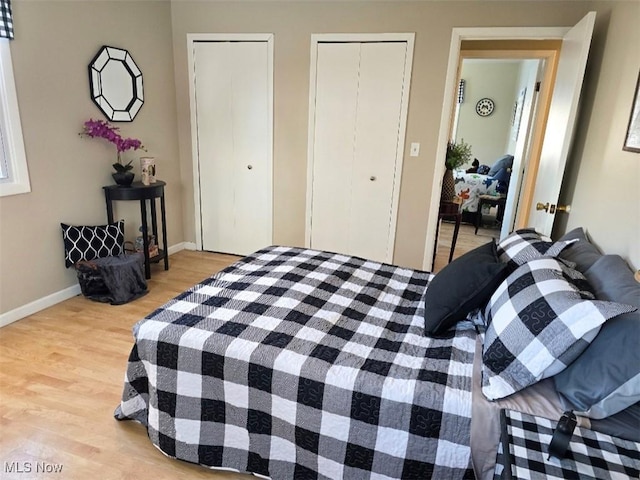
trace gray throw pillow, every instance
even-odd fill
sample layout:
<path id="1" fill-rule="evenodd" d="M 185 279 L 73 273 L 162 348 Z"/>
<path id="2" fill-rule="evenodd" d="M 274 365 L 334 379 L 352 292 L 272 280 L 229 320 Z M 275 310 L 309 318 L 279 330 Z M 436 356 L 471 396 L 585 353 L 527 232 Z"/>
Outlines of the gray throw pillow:
<path id="1" fill-rule="evenodd" d="M 554 378 L 554 382 L 565 408 L 570 408 L 595 419 L 604 418 L 617 413 L 640 401 L 640 311 L 622 315 L 605 323 L 598 335 L 592 343 L 569 367 Z M 640 307 L 640 285 L 634 278 L 633 273 L 623 259 L 616 255 L 602 255 L 584 274 L 592 286 L 598 299 L 618 302 Z"/>
<path id="2" fill-rule="evenodd" d="M 569 247 L 563 250 L 558 256 L 563 259 L 574 263 L 577 270 L 583 273 L 597 261 L 602 255 L 598 248 L 591 243 L 581 226 L 572 230 L 561 237 L 557 242 L 562 242 L 573 241 Z"/>

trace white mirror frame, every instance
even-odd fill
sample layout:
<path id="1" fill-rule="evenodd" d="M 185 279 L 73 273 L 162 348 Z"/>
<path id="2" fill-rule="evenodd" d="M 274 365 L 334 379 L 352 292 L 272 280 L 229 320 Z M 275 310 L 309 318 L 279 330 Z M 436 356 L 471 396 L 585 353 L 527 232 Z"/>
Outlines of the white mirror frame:
<path id="1" fill-rule="evenodd" d="M 116 122 L 131 122 L 138 113 L 144 102 L 142 73 L 127 50 L 109 46 L 102 46 L 89 65 L 89 77 L 91 98 L 108 120 Z"/>

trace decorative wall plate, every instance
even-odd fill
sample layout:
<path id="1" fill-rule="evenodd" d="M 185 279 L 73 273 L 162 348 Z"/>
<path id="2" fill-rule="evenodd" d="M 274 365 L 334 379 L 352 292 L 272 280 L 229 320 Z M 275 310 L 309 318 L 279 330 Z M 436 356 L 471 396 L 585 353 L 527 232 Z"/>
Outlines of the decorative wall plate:
<path id="1" fill-rule="evenodd" d="M 489 98 L 482 98 L 477 102 L 476 107 L 476 113 L 480 116 L 484 116 L 482 117 L 488 116 L 492 114 L 495 106 L 493 101 Z"/>

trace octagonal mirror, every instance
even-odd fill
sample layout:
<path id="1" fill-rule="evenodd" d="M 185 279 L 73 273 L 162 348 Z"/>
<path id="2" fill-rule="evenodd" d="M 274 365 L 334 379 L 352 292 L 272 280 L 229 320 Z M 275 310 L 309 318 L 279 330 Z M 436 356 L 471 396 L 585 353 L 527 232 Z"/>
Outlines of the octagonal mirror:
<path id="1" fill-rule="evenodd" d="M 119 122 L 129 122 L 133 120 L 144 103 L 142 73 L 127 50 L 109 46 L 102 46 L 89 65 L 89 76 L 91 95 L 93 101 L 110 121 Z"/>

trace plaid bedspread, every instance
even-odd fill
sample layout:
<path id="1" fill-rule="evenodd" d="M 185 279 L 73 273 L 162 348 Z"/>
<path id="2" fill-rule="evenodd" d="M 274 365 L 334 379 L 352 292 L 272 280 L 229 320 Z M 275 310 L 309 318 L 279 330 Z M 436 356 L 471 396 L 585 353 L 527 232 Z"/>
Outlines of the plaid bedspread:
<path id="1" fill-rule="evenodd" d="M 150 439 L 166 455 L 202 465 L 252 473 L 277 479 L 442 479 L 473 478 L 470 456 L 471 381 L 476 332 L 470 322 L 464 322 L 446 338 L 430 339 L 423 335 L 424 295 L 431 274 L 332 253 L 288 247 L 270 247 L 250 255 L 173 299 L 134 326 L 135 344 L 130 355 L 122 401 L 114 413 L 117 419 L 134 419 L 146 425 Z"/>
<path id="2" fill-rule="evenodd" d="M 549 458 L 548 449 L 557 421 L 508 410 L 501 411 L 502 437 L 499 446 L 494 480 L 506 479 L 515 480 L 561 480 L 568 479 L 591 480 L 627 480 L 640 478 L 640 443 L 622 439 L 578 426 L 574 430 L 565 458 L 560 460 L 554 457 Z"/>

